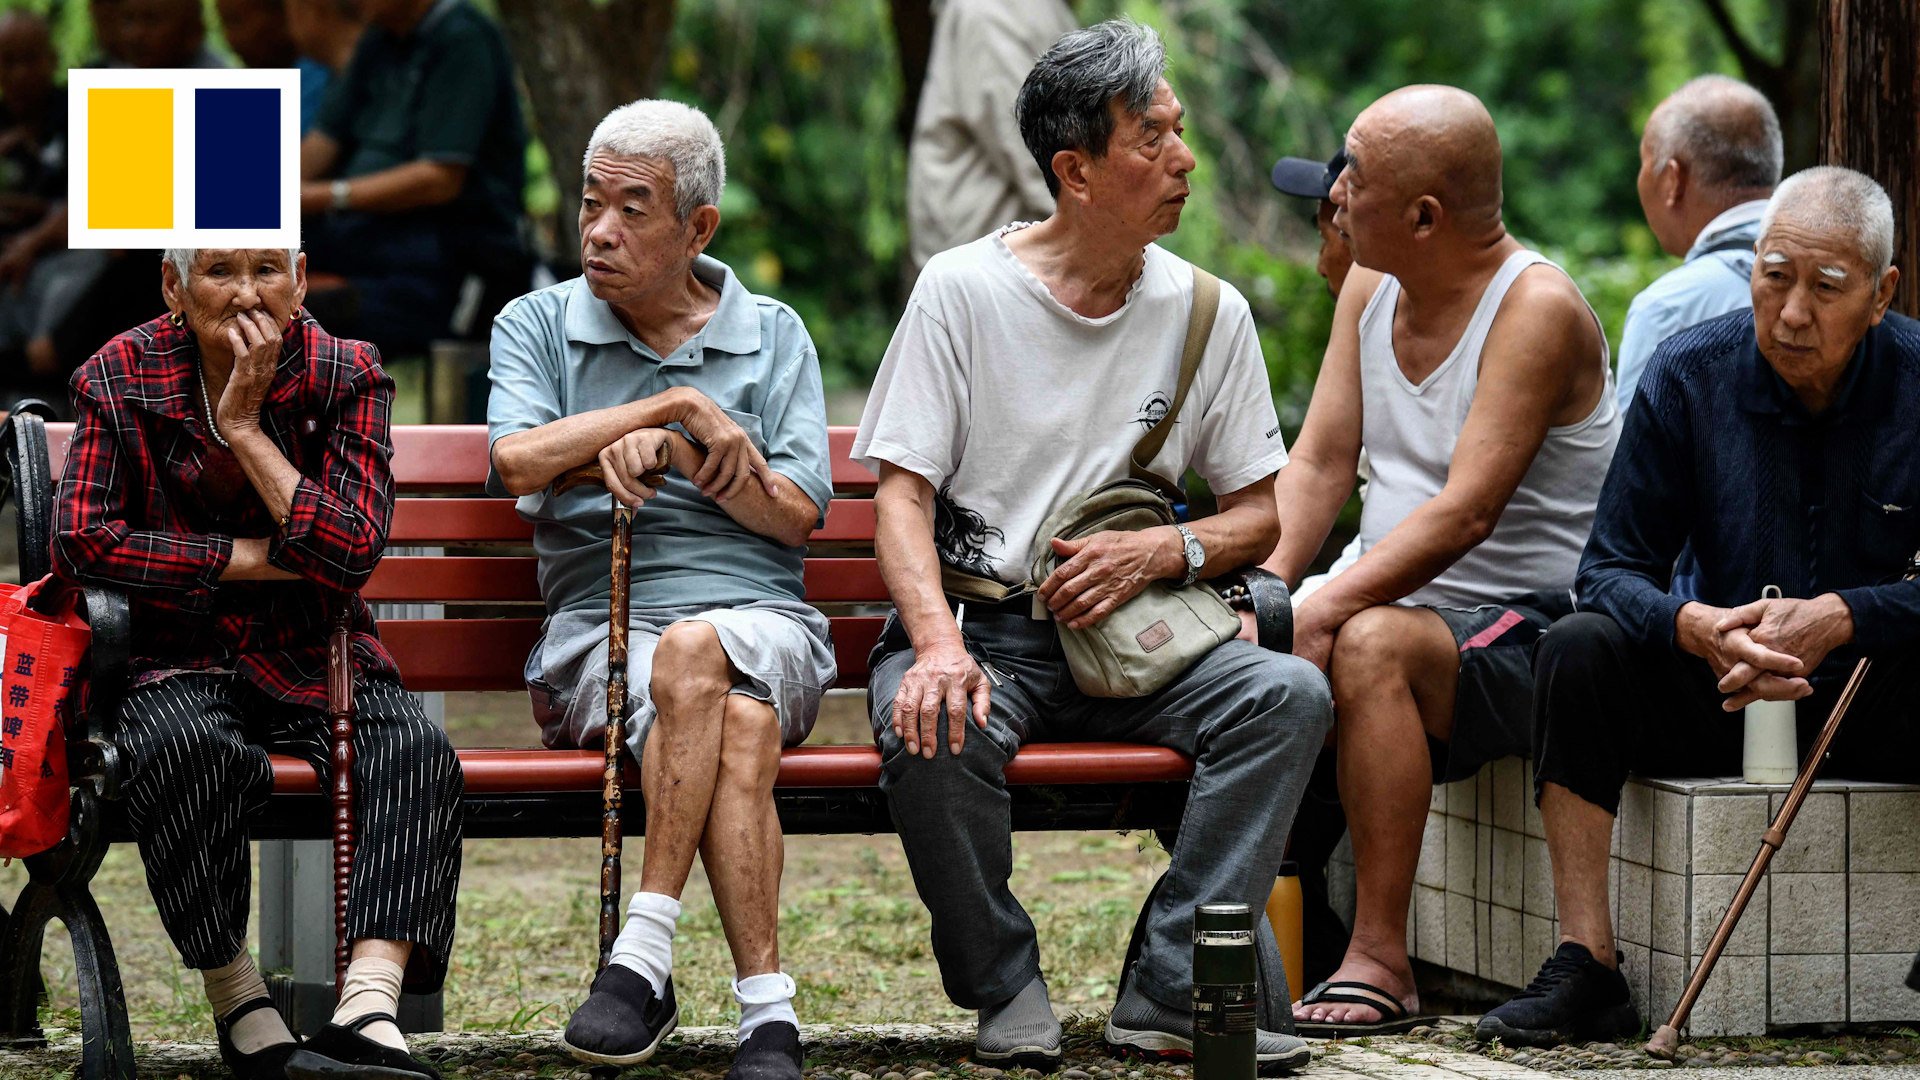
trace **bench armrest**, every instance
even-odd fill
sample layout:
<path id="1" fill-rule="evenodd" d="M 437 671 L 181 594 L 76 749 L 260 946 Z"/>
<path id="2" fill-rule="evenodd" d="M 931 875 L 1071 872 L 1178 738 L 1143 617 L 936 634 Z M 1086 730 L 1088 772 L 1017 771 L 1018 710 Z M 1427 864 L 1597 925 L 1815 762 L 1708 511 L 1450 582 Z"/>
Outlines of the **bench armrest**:
<path id="1" fill-rule="evenodd" d="M 50 539 L 55 480 L 52 476 L 45 421 L 54 415 L 52 408 L 38 399 L 23 399 L 15 403 L 0 424 L 0 501 L 13 497 L 18 518 L 19 558 L 23 582 L 36 581 L 51 572 Z"/>
<path id="2" fill-rule="evenodd" d="M 1290 653 L 1293 645 L 1293 607 L 1290 591 L 1281 577 L 1256 565 L 1231 572 L 1210 582 L 1233 610 L 1251 612 L 1254 616 L 1260 646 L 1270 650 Z"/>
<path id="3" fill-rule="evenodd" d="M 84 589 L 85 611 L 92 633 L 85 709 L 68 718 L 68 736 L 71 782 L 89 787 L 101 799 L 117 799 L 124 772 L 120 750 L 110 739 L 128 686 L 131 654 L 131 625 L 130 602 L 125 594 L 111 588 L 91 586 Z"/>

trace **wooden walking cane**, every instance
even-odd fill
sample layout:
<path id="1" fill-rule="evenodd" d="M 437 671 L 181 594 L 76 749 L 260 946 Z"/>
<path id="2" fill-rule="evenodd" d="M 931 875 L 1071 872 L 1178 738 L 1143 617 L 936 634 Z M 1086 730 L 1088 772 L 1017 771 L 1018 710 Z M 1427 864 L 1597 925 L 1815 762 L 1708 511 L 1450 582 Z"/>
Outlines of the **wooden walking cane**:
<path id="1" fill-rule="evenodd" d="M 334 597 L 330 604 L 330 629 L 328 649 L 327 702 L 332 745 L 333 865 L 335 944 L 335 995 L 341 993 L 350 956 L 347 913 L 356 841 L 355 803 L 352 772 L 355 761 L 354 673 L 351 651 L 351 597 Z"/>
<path id="2" fill-rule="evenodd" d="M 613 533 L 611 550 L 608 671 L 603 780 L 602 859 L 600 891 L 599 968 L 605 968 L 620 925 L 622 829 L 622 752 L 624 745 L 624 708 L 627 696 L 630 577 L 633 510 L 616 501 L 613 512 Z"/>
<path id="3" fill-rule="evenodd" d="M 1805 759 L 1775 819 L 1761 837 L 1760 848 L 1704 952 L 1668 1022 L 1657 1029 L 1644 1048 L 1648 1054 L 1664 1058 L 1675 1056 L 1681 1030 L 1775 853 L 1782 844 L 1821 767 L 1842 722 L 1872 666 L 1870 657 L 1860 658 Z M 1911 558 L 1903 581 L 1913 581 L 1920 572 L 1920 551 Z"/>
<path id="4" fill-rule="evenodd" d="M 621 858 L 623 844 L 622 805 L 622 758 L 627 680 L 632 535 L 634 510 L 616 500 L 613 509 L 613 530 L 610 565 L 609 642 L 603 777 L 602 857 L 600 891 L 599 968 L 604 968 L 620 928 Z M 602 470 L 595 464 L 571 469 L 555 482 L 556 494 L 586 483 L 604 484 Z M 665 479 L 665 470 L 644 474 L 638 481 L 655 488 Z"/>

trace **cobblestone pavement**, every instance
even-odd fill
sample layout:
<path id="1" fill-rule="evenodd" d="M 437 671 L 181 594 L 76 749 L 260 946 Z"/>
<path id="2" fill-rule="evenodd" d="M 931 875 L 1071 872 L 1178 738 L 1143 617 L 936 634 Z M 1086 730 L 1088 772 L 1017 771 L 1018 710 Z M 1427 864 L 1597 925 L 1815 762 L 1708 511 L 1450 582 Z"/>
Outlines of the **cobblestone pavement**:
<path id="1" fill-rule="evenodd" d="M 1464 1028 L 1446 1025 L 1414 1035 L 1315 1043 L 1316 1059 L 1305 1080 L 1511 1080 L 1552 1075 L 1602 1079 L 1634 1066 L 1666 1073 L 1663 1079 L 1740 1080 L 1750 1077 L 1790 1077 L 1794 1080 L 1838 1080 L 1879 1076 L 1920 1078 L 1920 1041 L 1911 1039 L 1773 1040 L 1765 1050 L 1691 1046 L 1693 1061 L 1711 1061 L 1717 1067 L 1695 1068 L 1638 1057 L 1638 1047 L 1591 1046 L 1530 1053 L 1440 1041 L 1459 1037 Z M 1037 1080 L 1038 1074 L 981 1067 L 970 1063 L 971 1025 L 808 1026 L 808 1080 Z M 526 1034 L 456 1033 L 416 1036 L 414 1049 L 438 1066 L 449 1080 L 587 1080 L 589 1073 L 559 1051 L 552 1030 Z M 1099 1037 L 1099 1019 L 1083 1018 L 1068 1023 L 1066 1066 L 1053 1080 L 1191 1080 L 1191 1066 L 1111 1057 Z M 627 1071 L 630 1078 L 663 1076 L 721 1080 L 735 1047 L 731 1028 L 682 1028 L 650 1064 Z M 161 1080 L 211 1080 L 228 1076 L 211 1043 L 144 1042 L 135 1050 L 140 1077 Z M 0 1076 L 10 1080 L 62 1080 L 75 1075 L 81 1057 L 77 1033 L 50 1031 L 51 1045 L 38 1051 L 0 1051 Z M 1843 1058 L 1870 1064 L 1833 1064 Z M 1765 1055 L 1781 1054 L 1778 1065 Z"/>

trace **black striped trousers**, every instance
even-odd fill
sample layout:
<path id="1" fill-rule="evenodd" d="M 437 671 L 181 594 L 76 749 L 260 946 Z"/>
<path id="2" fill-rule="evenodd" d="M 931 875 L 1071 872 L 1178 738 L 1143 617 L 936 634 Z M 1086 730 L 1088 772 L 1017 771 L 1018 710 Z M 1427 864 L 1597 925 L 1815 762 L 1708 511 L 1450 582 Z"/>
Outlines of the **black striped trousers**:
<path id="1" fill-rule="evenodd" d="M 248 818 L 263 806 L 273 787 L 269 751 L 297 756 L 313 764 L 324 781 L 330 776 L 331 741 L 325 711 L 280 702 L 237 675 L 184 673 L 136 688 L 125 699 L 117 741 L 129 766 L 123 797 L 161 920 L 187 966 L 202 969 L 228 964 L 245 945 L 252 880 Z M 455 921 L 455 898 L 460 870 L 463 776 L 443 731 L 427 718 L 419 702 L 390 677 L 376 676 L 356 685 L 355 789 L 358 832 L 347 917 L 350 938 L 413 942 L 406 987 L 418 993 L 437 989 L 447 969 Z"/>

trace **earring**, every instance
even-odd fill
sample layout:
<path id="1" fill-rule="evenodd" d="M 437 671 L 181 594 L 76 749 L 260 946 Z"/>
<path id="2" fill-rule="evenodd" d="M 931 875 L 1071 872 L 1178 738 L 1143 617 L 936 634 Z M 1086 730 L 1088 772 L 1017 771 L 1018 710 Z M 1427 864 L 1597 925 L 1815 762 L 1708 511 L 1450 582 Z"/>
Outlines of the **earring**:
<path id="1" fill-rule="evenodd" d="M 167 320 L 174 328 L 180 328 L 185 324 L 181 312 L 173 311 L 167 315 Z"/>

